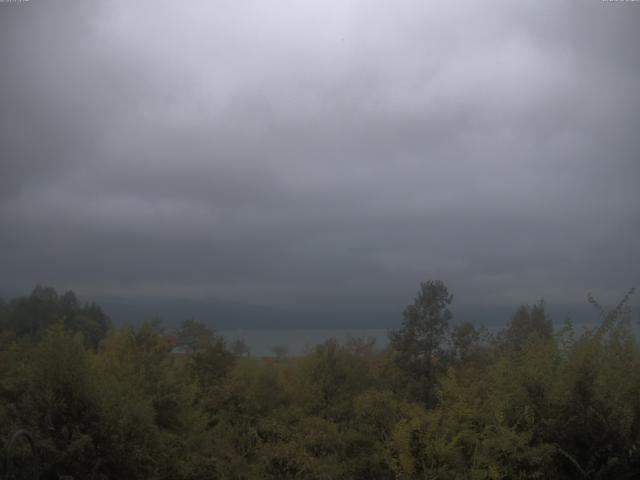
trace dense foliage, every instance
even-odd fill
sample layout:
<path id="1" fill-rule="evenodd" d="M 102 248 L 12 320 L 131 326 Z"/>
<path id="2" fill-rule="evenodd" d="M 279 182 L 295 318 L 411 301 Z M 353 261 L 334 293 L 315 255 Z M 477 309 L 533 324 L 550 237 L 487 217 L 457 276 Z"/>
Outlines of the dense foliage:
<path id="1" fill-rule="evenodd" d="M 37 287 L 30 296 L 0 304 L 0 436 L 22 427 L 33 433 L 40 462 L 41 478 L 56 479 L 62 474 L 84 479 L 470 479 L 550 478 L 619 479 L 636 478 L 640 469 L 640 350 L 632 332 L 624 301 L 610 313 L 601 310 L 602 322 L 598 327 L 578 333 L 569 322 L 554 332 L 543 303 L 518 309 L 505 329 L 493 337 L 470 323 L 451 323 L 451 296 L 442 282 L 426 282 L 405 312 L 402 327 L 390 334 L 391 344 L 386 351 L 377 351 L 371 341 L 356 338 L 344 346 L 331 339 L 301 357 L 288 357 L 284 348 L 268 359 L 248 356 L 244 345 L 227 346 L 222 338 L 197 321 L 187 321 L 176 331 L 164 330 L 156 323 L 113 329 L 97 305 L 80 305 L 71 291 L 59 297 L 54 290 Z"/>

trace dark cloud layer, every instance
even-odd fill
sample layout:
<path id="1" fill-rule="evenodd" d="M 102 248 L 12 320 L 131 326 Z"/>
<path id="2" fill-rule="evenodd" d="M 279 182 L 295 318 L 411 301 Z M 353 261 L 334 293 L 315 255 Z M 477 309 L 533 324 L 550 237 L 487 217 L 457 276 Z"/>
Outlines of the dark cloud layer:
<path id="1" fill-rule="evenodd" d="M 640 218 L 640 55 L 640 3 L 551 1 L 427 2 L 420 1 L 224 2 L 48 2 L 0 3 L 0 292 L 25 291 L 38 281 L 93 296 L 160 296 L 241 302 L 285 308 L 386 308 L 408 302 L 421 279 L 443 278 L 464 305 L 501 305 L 532 301 L 543 296 L 556 303 L 578 303 L 590 289 L 610 301 L 638 281 Z"/>

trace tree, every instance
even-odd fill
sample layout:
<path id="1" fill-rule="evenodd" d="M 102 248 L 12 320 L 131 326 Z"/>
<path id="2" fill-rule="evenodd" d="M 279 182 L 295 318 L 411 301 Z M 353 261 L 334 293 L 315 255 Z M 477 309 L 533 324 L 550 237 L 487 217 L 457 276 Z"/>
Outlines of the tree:
<path id="1" fill-rule="evenodd" d="M 245 356 L 250 357 L 250 350 L 244 339 L 238 339 L 232 343 L 231 347 L 231 351 L 238 357 Z"/>
<path id="2" fill-rule="evenodd" d="M 222 337 L 215 336 L 215 338 L 208 344 L 194 352 L 189 358 L 188 366 L 201 388 L 206 389 L 215 384 L 225 377 L 234 365 L 236 361 L 235 355 L 226 349 L 226 345 Z"/>
<path id="3" fill-rule="evenodd" d="M 1 389 L 0 403 L 9 406 L 9 418 L 14 427 L 9 429 L 2 425 L 1 431 L 12 430 L 19 425 L 32 433 L 39 453 L 41 470 L 39 478 L 58 478 L 58 474 L 72 474 L 78 478 L 86 478 L 95 465 L 98 431 L 97 426 L 100 422 L 99 397 L 96 390 L 96 378 L 92 375 L 90 355 L 84 344 L 81 335 L 65 332 L 60 324 L 47 330 L 38 344 L 10 352 L 8 360 L 10 382 L 5 376 Z"/>
<path id="4" fill-rule="evenodd" d="M 436 374 L 442 364 L 445 340 L 449 327 L 449 322 L 453 316 L 448 308 L 454 298 L 441 280 L 422 282 L 420 289 L 412 304 L 406 307 L 403 314 L 404 319 L 401 329 L 390 332 L 390 343 L 396 354 L 396 361 L 398 365 L 409 377 L 411 393 L 426 404 L 430 404 L 434 401 L 433 390 L 436 379 Z"/>
<path id="5" fill-rule="evenodd" d="M 288 352 L 288 348 L 284 345 L 279 344 L 272 347 L 272 351 L 278 360 L 280 360 L 287 356 Z"/>
<path id="6" fill-rule="evenodd" d="M 202 350 L 216 341 L 216 334 L 204 324 L 193 319 L 189 319 L 183 321 L 178 332 L 178 336 L 177 340 L 179 344 L 190 347 L 193 351 Z"/>
<path id="7" fill-rule="evenodd" d="M 316 346 L 314 351 L 302 360 L 301 369 L 299 373 L 303 386 L 298 395 L 306 405 L 310 412 L 332 418 L 344 418 L 356 395 L 366 389 L 371 380 L 369 375 L 366 361 L 361 357 L 355 355 L 347 348 L 340 346 L 336 338 L 332 338 Z"/>
<path id="8" fill-rule="evenodd" d="M 473 354 L 474 350 L 476 350 L 480 341 L 481 335 L 482 332 L 473 324 L 468 322 L 464 322 L 457 325 L 452 329 L 451 336 L 451 345 L 455 358 L 460 361 L 467 361 Z"/>
<path id="9" fill-rule="evenodd" d="M 53 288 L 37 285 L 32 291 L 30 295 L 16 298 L 10 302 L 7 323 L 7 327 L 15 332 L 16 336 L 29 336 L 33 338 L 37 338 L 43 334 L 47 329 L 61 319 L 61 314 L 58 296 L 56 292 Z"/>
<path id="10" fill-rule="evenodd" d="M 506 346 L 520 348 L 527 340 L 532 335 L 536 335 L 542 339 L 549 340 L 553 337 L 553 328 L 552 323 L 546 312 L 544 300 L 541 300 L 532 306 L 527 305 L 523 305 L 518 308 L 514 314 L 508 326 L 501 334 L 502 341 Z"/>

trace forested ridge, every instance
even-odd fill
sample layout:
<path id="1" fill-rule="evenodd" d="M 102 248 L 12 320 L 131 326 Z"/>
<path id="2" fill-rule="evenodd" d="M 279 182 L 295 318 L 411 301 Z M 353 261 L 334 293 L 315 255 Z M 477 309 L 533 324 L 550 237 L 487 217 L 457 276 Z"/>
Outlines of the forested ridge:
<path id="1" fill-rule="evenodd" d="M 342 345 L 332 339 L 311 349 L 304 356 L 288 357 L 282 349 L 275 358 L 252 357 L 241 344 L 227 345 L 222 337 L 195 320 L 186 321 L 177 329 L 165 329 L 157 322 L 114 328 L 100 306 L 81 303 L 71 291 L 60 295 L 52 288 L 36 287 L 30 295 L 0 303 L 0 448 L 15 429 L 26 429 L 34 437 L 40 478 L 53 480 L 65 475 L 78 479 L 631 479 L 640 477 L 640 349 L 632 331 L 628 293 L 614 309 L 605 311 L 592 295 L 587 297 L 602 318 L 599 326 L 578 331 L 569 320 L 555 330 L 542 302 L 518 308 L 506 327 L 496 334 L 452 317 L 453 296 L 440 280 L 422 283 L 413 303 L 406 307 L 396 330 L 389 332 L 390 346 L 381 352 L 370 339 L 354 339 Z M 33 466 L 31 453 L 25 447 L 15 452 L 24 475 Z"/>

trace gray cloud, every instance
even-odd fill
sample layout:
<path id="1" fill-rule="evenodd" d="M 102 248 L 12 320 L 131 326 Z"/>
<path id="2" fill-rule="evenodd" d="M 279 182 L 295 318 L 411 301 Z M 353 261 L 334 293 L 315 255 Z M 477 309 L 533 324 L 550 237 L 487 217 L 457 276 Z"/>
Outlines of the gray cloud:
<path id="1" fill-rule="evenodd" d="M 0 4 L 0 223 L 0 291 L 24 290 L 40 281 L 91 295 L 203 297 L 276 306 L 385 307 L 406 304 L 422 279 L 443 278 L 465 305 L 521 303 L 543 296 L 560 303 L 580 302 L 589 289 L 610 300 L 638 281 L 640 105 L 637 19 L 640 9 L 633 3 L 547 1 L 435 2 L 410 1 L 284 2 L 277 5 L 259 2 L 76 2 Z"/>

